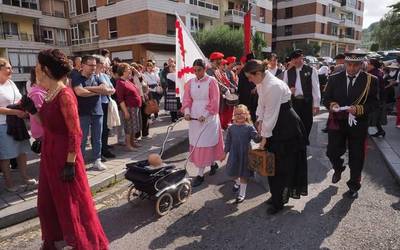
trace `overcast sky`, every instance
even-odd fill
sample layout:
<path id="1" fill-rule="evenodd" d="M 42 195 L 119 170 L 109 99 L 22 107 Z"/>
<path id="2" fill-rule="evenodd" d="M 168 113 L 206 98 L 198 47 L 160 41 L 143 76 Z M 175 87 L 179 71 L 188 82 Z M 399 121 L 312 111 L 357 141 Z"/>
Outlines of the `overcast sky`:
<path id="1" fill-rule="evenodd" d="M 391 5 L 397 2 L 399 2 L 399 0 L 364 0 L 365 4 L 363 28 L 367 28 L 372 23 L 380 20 L 384 15 L 386 13 L 390 10 L 387 6 Z"/>

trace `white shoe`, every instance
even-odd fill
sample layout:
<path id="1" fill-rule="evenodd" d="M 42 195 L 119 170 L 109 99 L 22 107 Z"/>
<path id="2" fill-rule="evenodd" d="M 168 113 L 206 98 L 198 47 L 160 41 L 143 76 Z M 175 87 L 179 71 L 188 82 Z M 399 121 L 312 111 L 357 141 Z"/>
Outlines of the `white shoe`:
<path id="1" fill-rule="evenodd" d="M 101 161 L 101 159 L 98 159 L 93 163 L 92 168 L 94 170 L 103 171 L 107 169 L 107 168 Z"/>
<path id="2" fill-rule="evenodd" d="M 34 186 L 38 185 L 38 181 L 36 179 L 32 178 L 33 179 L 29 179 L 25 181 L 26 186 L 27 185 L 31 185 Z"/>
<path id="3" fill-rule="evenodd" d="M 155 120 L 159 122 L 163 121 L 162 120 L 161 118 L 157 117 Z"/>
<path id="4" fill-rule="evenodd" d="M 153 138 L 150 136 L 142 136 L 142 140 L 149 140 Z"/>

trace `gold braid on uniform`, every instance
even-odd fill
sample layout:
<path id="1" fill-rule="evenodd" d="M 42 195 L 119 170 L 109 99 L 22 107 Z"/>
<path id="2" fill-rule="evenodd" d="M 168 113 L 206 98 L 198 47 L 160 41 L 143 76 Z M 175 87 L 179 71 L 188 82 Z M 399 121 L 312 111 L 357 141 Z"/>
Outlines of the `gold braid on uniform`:
<path id="1" fill-rule="evenodd" d="M 356 110 L 356 115 L 359 116 L 363 115 L 364 113 L 364 106 L 363 106 L 366 102 L 369 94 L 371 83 L 372 78 L 371 74 L 367 73 L 367 82 L 366 86 L 364 90 L 358 98 L 352 105 L 355 106 Z"/>

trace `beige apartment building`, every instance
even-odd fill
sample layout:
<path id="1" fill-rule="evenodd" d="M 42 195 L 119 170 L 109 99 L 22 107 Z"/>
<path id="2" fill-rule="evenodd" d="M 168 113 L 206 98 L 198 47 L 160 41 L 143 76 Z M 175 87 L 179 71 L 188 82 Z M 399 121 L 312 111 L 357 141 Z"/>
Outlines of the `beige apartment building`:
<path id="1" fill-rule="evenodd" d="M 362 26 L 363 20 L 364 0 L 274 0 L 273 7 L 273 41 L 272 50 L 282 53 L 288 49 L 301 47 L 302 44 L 317 44 L 321 47 L 320 56 L 328 56 L 332 57 L 339 53 L 356 48 L 361 42 Z"/>

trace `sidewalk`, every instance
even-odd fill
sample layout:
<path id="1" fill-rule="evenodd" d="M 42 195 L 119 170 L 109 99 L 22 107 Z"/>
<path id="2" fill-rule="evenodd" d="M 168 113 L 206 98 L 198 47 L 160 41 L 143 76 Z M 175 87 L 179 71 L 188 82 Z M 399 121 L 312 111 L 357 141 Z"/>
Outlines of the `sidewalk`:
<path id="1" fill-rule="evenodd" d="M 396 118 L 395 116 L 388 116 L 388 125 L 384 126 L 383 127 L 387 135 L 383 138 L 381 137 L 377 138 L 371 137 L 382 154 L 390 170 L 397 181 L 400 185 L 400 129 L 396 128 L 395 124 Z M 371 133 L 373 129 L 370 128 Z"/>
<path id="2" fill-rule="evenodd" d="M 148 154 L 154 152 L 159 153 L 163 142 L 166 135 L 167 127 L 171 124 L 169 116 L 159 116 L 164 121 L 153 123 L 150 127 L 150 134 L 153 138 L 149 140 L 144 140 L 139 143 L 142 145 L 137 152 L 126 152 L 122 146 L 116 145 L 117 140 L 115 136 L 109 138 L 110 145 L 114 145 L 112 151 L 118 157 L 111 159 L 104 163 L 108 169 L 102 172 L 90 170 L 86 171 L 93 196 L 102 189 L 110 186 L 124 178 L 125 170 L 125 164 L 133 161 L 146 159 Z M 33 190 L 22 190 L 17 193 L 10 193 L 4 190 L 4 179 L 0 175 L 0 229 L 19 223 L 37 216 L 37 189 Z M 170 134 L 165 149 L 169 149 L 182 142 L 187 138 L 187 123 L 183 121 L 176 125 Z M 31 176 L 38 179 L 39 171 L 39 158 L 33 154 L 28 155 L 28 171 Z M 17 185 L 22 183 L 18 172 L 13 172 L 12 176 Z M 90 168 L 90 163 L 86 168 Z"/>

